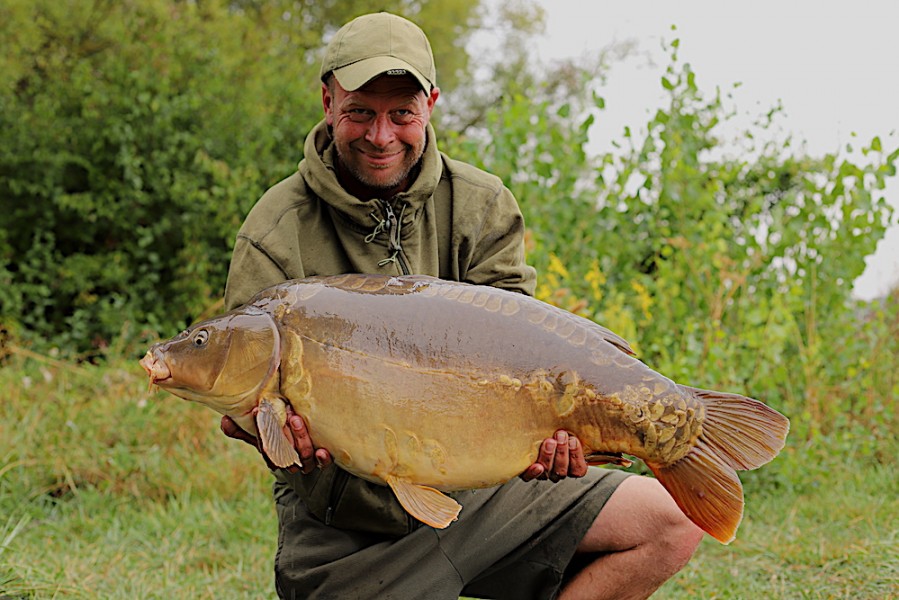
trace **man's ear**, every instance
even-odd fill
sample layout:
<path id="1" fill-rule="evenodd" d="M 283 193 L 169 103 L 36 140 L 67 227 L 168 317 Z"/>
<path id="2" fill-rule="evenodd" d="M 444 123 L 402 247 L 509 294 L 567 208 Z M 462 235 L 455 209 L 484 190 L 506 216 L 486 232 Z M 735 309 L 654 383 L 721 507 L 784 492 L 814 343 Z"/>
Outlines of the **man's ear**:
<path id="1" fill-rule="evenodd" d="M 427 100 L 427 107 L 429 115 L 433 112 L 434 107 L 440 95 L 440 91 L 438 87 L 433 86 Z"/>

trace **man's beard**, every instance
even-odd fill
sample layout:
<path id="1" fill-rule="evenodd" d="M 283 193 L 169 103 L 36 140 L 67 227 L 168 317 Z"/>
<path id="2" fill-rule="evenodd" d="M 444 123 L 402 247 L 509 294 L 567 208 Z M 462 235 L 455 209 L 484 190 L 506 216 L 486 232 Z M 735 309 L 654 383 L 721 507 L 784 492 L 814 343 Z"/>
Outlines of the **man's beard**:
<path id="1" fill-rule="evenodd" d="M 424 143 L 418 151 L 412 146 L 406 146 L 403 154 L 401 166 L 393 176 L 388 179 L 384 179 L 373 177 L 371 172 L 361 167 L 357 160 L 345 160 L 340 144 L 336 144 L 335 147 L 338 161 L 346 174 L 350 176 L 360 184 L 374 190 L 392 191 L 399 187 L 414 175 L 421 161 L 424 151 Z M 353 152 L 351 147 L 348 152 Z"/>

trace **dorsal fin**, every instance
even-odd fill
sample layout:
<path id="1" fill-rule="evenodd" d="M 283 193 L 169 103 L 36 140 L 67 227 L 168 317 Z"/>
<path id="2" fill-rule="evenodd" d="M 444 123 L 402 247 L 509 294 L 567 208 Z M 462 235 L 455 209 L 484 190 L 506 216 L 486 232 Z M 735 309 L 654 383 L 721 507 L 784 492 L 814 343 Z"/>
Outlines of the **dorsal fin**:
<path id="1" fill-rule="evenodd" d="M 597 324 L 597 326 L 601 331 L 605 340 L 606 341 L 625 353 L 631 356 L 636 356 L 636 354 L 627 341 L 622 337 L 608 329 L 602 326 Z"/>

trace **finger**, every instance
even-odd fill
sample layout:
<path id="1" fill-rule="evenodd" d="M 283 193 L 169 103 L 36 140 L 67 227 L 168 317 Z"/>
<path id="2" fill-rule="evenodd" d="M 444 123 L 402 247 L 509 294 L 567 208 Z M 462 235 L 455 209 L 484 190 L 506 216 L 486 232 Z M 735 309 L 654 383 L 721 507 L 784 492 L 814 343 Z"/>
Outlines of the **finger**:
<path id="1" fill-rule="evenodd" d="M 223 433 L 228 437 L 242 441 L 256 447 L 256 439 L 240 427 L 228 416 L 223 416 L 220 423 L 220 427 Z"/>
<path id="2" fill-rule="evenodd" d="M 305 474 L 311 473 L 316 466 L 315 457 L 316 450 L 313 444 L 304 420 L 299 415 L 293 414 L 288 417 L 288 423 L 293 439 L 294 446 L 300 458 L 301 464 L 300 470 Z"/>
<path id="3" fill-rule="evenodd" d="M 574 436 L 569 436 L 569 468 L 568 475 L 572 477 L 582 477 L 587 474 L 588 466 L 585 457 L 583 447 L 578 438 Z"/>
<path id="4" fill-rule="evenodd" d="M 567 431 L 561 430 L 556 432 L 556 446 L 550 478 L 553 482 L 566 478 L 568 474 L 569 462 L 569 436 Z"/>
<path id="5" fill-rule="evenodd" d="M 551 471 L 555 456 L 557 443 L 555 439 L 551 438 L 548 438 L 543 441 L 535 464 L 542 465 L 543 471 L 547 473 Z"/>
<path id="6" fill-rule="evenodd" d="M 324 469 L 331 465 L 333 461 L 331 456 L 328 450 L 320 448 L 315 451 L 315 460 L 316 464 L 320 469 Z"/>
<path id="7" fill-rule="evenodd" d="M 557 442 L 552 438 L 548 438 L 543 441 L 540 447 L 536 461 L 523 472 L 521 477 L 524 481 L 539 480 L 546 480 L 551 469 L 556 449 Z"/>
<path id="8" fill-rule="evenodd" d="M 297 446 L 297 438 L 294 433 L 294 427 L 299 426 L 305 429 L 305 422 L 299 416 L 300 421 L 292 425 L 291 420 L 297 416 L 291 405 L 288 403 L 285 408 L 287 418 L 283 429 L 286 437 L 288 438 L 296 450 Z M 297 463 L 284 468 L 288 472 L 292 474 L 303 471 Z M 305 465 L 307 461 L 300 457 L 301 462 Z"/>
<path id="9" fill-rule="evenodd" d="M 520 476 L 523 481 L 528 482 L 540 478 L 540 476 L 545 474 L 545 470 L 543 466 L 539 463 L 535 463 L 528 467 Z"/>

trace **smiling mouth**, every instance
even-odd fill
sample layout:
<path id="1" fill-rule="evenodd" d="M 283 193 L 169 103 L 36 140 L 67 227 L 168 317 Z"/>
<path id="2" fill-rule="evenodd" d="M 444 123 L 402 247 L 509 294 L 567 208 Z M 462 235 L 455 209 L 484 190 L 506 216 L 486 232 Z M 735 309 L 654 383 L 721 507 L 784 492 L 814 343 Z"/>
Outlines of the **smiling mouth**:
<path id="1" fill-rule="evenodd" d="M 391 154 L 374 154 L 362 151 L 363 156 L 368 163 L 377 166 L 387 166 L 395 161 L 400 157 L 401 153 L 399 152 Z"/>

